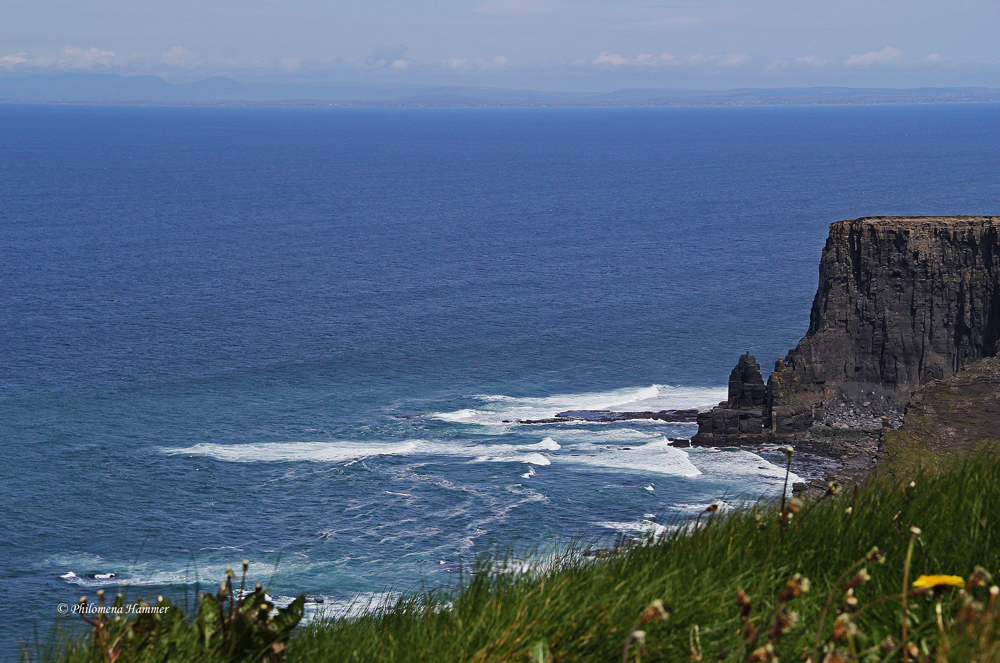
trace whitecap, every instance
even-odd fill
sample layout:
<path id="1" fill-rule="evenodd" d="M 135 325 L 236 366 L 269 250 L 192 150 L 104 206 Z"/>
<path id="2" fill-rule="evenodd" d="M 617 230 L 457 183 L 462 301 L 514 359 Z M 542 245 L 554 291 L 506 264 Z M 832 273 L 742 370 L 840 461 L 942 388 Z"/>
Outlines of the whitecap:
<path id="1" fill-rule="evenodd" d="M 421 440 L 409 440 L 399 443 L 338 441 L 332 442 L 284 442 L 241 444 L 200 443 L 190 447 L 176 448 L 161 448 L 160 451 L 168 455 L 185 456 L 202 456 L 229 462 L 284 462 L 301 461 L 324 462 L 340 462 L 374 456 L 408 454 L 418 450 Z"/>
<path id="2" fill-rule="evenodd" d="M 539 453 L 530 453 L 532 454 L 516 455 L 482 456 L 476 457 L 473 462 L 519 462 L 532 465 L 545 466 L 551 465 L 551 461 L 546 457 Z"/>
<path id="3" fill-rule="evenodd" d="M 640 471 L 679 476 L 692 477 L 700 475 L 701 471 L 692 463 L 686 451 L 671 446 L 668 440 L 660 438 L 644 444 L 626 447 L 586 444 L 581 444 L 573 447 L 574 455 L 560 455 L 558 461 L 576 463 L 616 470 Z"/>
<path id="4" fill-rule="evenodd" d="M 673 528 L 656 523 L 649 520 L 643 519 L 643 520 L 627 522 L 611 521 L 600 521 L 593 524 L 620 532 L 632 532 L 646 534 L 652 534 L 656 536 L 661 536 Z"/>
<path id="5" fill-rule="evenodd" d="M 505 395 L 483 395 L 473 396 L 484 404 L 477 408 L 465 408 L 451 412 L 438 412 L 430 415 L 435 418 L 455 423 L 483 425 L 511 424 L 521 420 L 542 420 L 554 417 L 558 412 L 576 410 L 652 411 L 679 409 L 697 409 L 711 407 L 727 397 L 727 388 L 697 388 L 655 384 L 645 387 L 632 387 L 600 392 L 588 392 L 572 394 L 560 394 L 544 397 L 517 397 Z"/>
<path id="6" fill-rule="evenodd" d="M 561 449 L 561 445 L 550 437 L 545 437 L 542 441 L 537 444 L 538 448 L 554 451 Z"/>
<path id="7" fill-rule="evenodd" d="M 450 457 L 462 457 L 516 462 L 527 455 L 535 459 L 540 451 L 557 451 L 562 447 L 552 438 L 546 438 L 535 444 L 472 444 L 457 442 L 445 442 L 416 439 L 399 442 L 376 441 L 284 442 L 237 444 L 200 443 L 189 447 L 175 448 L 159 448 L 162 453 L 175 456 L 200 456 L 228 462 L 352 462 L 375 456 L 406 456 L 419 454 Z"/>
<path id="8" fill-rule="evenodd" d="M 769 462 L 755 453 L 741 449 L 691 448 L 690 458 L 693 465 L 708 477 L 732 483 L 744 483 L 750 480 L 770 486 L 773 493 L 776 488 L 779 492 L 785 480 L 786 468 Z M 796 473 L 788 473 L 788 487 L 802 480 Z"/>

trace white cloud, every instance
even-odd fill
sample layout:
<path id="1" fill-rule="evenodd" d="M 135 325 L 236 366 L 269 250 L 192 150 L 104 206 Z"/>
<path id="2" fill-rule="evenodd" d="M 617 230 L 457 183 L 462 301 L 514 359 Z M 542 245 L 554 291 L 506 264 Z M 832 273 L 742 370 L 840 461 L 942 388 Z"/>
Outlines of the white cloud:
<path id="1" fill-rule="evenodd" d="M 468 60 L 463 58 L 455 58 L 453 57 L 442 62 L 445 66 L 450 68 L 457 69 L 464 68 L 468 64 Z"/>
<path id="2" fill-rule="evenodd" d="M 897 60 L 902 54 L 900 50 L 892 47 L 885 47 L 882 51 L 874 52 L 874 51 L 863 54 L 858 54 L 850 56 L 844 63 L 848 66 L 869 66 L 875 64 L 881 64 L 891 62 Z"/>
<path id="3" fill-rule="evenodd" d="M 733 67 L 741 65 L 750 59 L 750 55 L 744 53 L 729 54 L 726 58 L 719 62 L 719 66 L 726 67 Z"/>
<path id="4" fill-rule="evenodd" d="M 494 57 L 491 62 L 493 65 L 498 67 L 503 66 L 509 63 L 509 59 L 503 55 L 499 55 Z"/>
<path id="5" fill-rule="evenodd" d="M 199 58 L 196 54 L 188 49 L 181 46 L 175 46 L 160 55 L 160 61 L 165 64 L 180 66 L 190 66 L 198 63 Z"/>
<path id="6" fill-rule="evenodd" d="M 592 64 L 595 65 L 607 67 L 615 67 L 626 63 L 627 59 L 618 54 L 613 54 L 607 51 L 603 51 L 593 60 Z"/>
<path id="7" fill-rule="evenodd" d="M 112 65 L 116 55 L 114 51 L 104 50 L 93 47 L 86 50 L 71 46 L 67 46 L 63 49 L 60 64 L 67 65 L 73 68 L 84 69 L 90 69 L 97 65 L 108 67 Z"/>
<path id="8" fill-rule="evenodd" d="M 411 61 L 401 59 L 397 59 L 391 63 L 391 67 L 398 70 L 404 69 L 408 67 Z"/>
<path id="9" fill-rule="evenodd" d="M 409 50 L 407 46 L 400 44 L 392 47 L 387 47 L 383 45 L 376 45 L 372 50 L 370 54 L 365 61 L 368 66 L 383 67 L 390 66 L 398 68 L 403 68 L 409 63 L 403 59 L 405 53 Z M 407 63 L 397 67 L 397 62 L 405 62 Z"/>
<path id="10" fill-rule="evenodd" d="M 281 69 L 288 71 L 293 71 L 302 67 L 302 58 L 287 56 L 280 59 Z"/>
<path id="11" fill-rule="evenodd" d="M 486 0 L 474 10 L 479 13 L 498 15 L 515 16 L 547 14 L 569 6 L 561 0 Z"/>
<path id="12" fill-rule="evenodd" d="M 0 60 L 0 66 L 7 68 L 12 68 L 17 65 L 27 62 L 27 53 L 21 52 L 16 54 L 3 56 Z"/>
<path id="13" fill-rule="evenodd" d="M 637 66 L 651 66 L 667 64 L 677 64 L 679 61 L 672 54 L 665 52 L 658 56 L 647 53 L 642 53 L 638 55 L 633 59 L 627 58 L 619 54 L 603 51 L 589 64 L 598 66 L 602 68 L 611 68 L 624 65 Z"/>
<path id="14" fill-rule="evenodd" d="M 937 63 L 943 59 L 940 55 L 932 53 L 926 57 L 925 61 L 929 63 Z"/>
<path id="15" fill-rule="evenodd" d="M 810 65 L 817 66 L 822 66 L 826 64 L 826 61 L 820 59 L 814 56 L 811 55 L 807 56 L 799 57 L 796 61 Z"/>

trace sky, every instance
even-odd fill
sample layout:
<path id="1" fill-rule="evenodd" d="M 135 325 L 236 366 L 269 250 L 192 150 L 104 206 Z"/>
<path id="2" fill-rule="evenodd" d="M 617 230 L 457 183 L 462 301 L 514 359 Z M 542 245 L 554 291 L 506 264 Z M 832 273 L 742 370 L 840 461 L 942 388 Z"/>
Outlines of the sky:
<path id="1" fill-rule="evenodd" d="M 747 87 L 1000 87 L 1000 0 L 742 0 L 617 0 L 378 0 L 371 2 L 325 0 L 0 0 L 0 77 L 68 71 L 158 75 L 173 83 L 222 76 L 245 82 L 336 82 L 380 86 L 452 85 L 554 91 L 607 91 L 630 88 L 728 89 Z"/>

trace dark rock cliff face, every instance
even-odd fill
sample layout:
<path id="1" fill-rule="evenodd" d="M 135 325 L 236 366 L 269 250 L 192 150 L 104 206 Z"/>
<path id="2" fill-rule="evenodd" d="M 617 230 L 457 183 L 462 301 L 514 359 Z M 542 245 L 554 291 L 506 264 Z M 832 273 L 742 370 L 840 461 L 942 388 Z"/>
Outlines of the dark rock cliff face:
<path id="1" fill-rule="evenodd" d="M 821 258 L 818 289 L 813 305 L 807 335 L 776 366 L 768 381 L 762 433 L 754 439 L 738 439 L 702 426 L 692 443 L 713 444 L 754 443 L 800 433 L 825 420 L 832 402 L 856 401 L 871 410 L 871 402 L 904 404 L 916 388 L 933 380 L 949 378 L 963 366 L 996 354 L 1000 337 L 1000 217 L 874 217 L 833 223 Z"/>
<path id="2" fill-rule="evenodd" d="M 763 380 L 759 365 L 753 356 L 748 353 L 740 357 L 739 362 L 730 374 L 727 401 L 708 412 L 698 413 L 699 436 L 712 436 L 713 439 L 759 437 L 763 432 L 764 409 L 767 399 L 767 388 Z"/>

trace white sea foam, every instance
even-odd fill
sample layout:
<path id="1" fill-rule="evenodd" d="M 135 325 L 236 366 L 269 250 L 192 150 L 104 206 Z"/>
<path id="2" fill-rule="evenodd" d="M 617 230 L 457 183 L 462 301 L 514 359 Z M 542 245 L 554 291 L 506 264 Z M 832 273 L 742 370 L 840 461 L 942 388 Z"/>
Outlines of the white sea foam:
<path id="1" fill-rule="evenodd" d="M 690 477 L 698 476 L 701 472 L 691 461 L 686 451 L 674 447 L 664 438 L 658 437 L 646 443 L 625 447 L 602 445 L 587 443 L 579 444 L 572 447 L 572 454 L 560 454 L 559 463 L 570 462 L 616 470 L 639 471 Z"/>
<path id="2" fill-rule="evenodd" d="M 302 623 L 306 624 L 315 620 L 324 619 L 350 619 L 359 617 L 378 610 L 390 607 L 396 603 L 403 594 L 397 592 L 370 592 L 358 594 L 348 599 L 339 599 L 323 596 L 315 597 L 323 599 L 323 603 L 306 602 Z M 283 596 L 274 596 L 274 604 L 280 608 L 287 607 L 295 597 Z"/>
<path id="3" fill-rule="evenodd" d="M 639 430 L 631 428 L 579 428 L 568 427 L 564 428 L 546 428 L 532 432 L 546 436 L 545 440 L 552 440 L 558 444 L 565 445 L 572 443 L 612 444 L 627 444 L 635 442 L 646 442 L 663 438 L 663 434 L 654 429 L 648 430 Z"/>
<path id="4" fill-rule="evenodd" d="M 417 439 L 398 442 L 365 442 L 343 441 L 321 442 L 287 442 L 240 444 L 199 443 L 190 447 L 159 449 L 165 454 L 179 456 L 201 456 L 229 462 L 319 462 L 338 463 L 358 460 L 369 457 L 390 455 L 397 456 L 425 455 L 469 458 L 479 462 L 521 462 L 546 466 L 550 461 L 540 453 L 557 451 L 562 447 L 554 439 L 547 437 L 538 443 L 530 444 L 453 443 Z"/>
<path id="5" fill-rule="evenodd" d="M 652 534 L 655 536 L 661 536 L 672 528 L 654 522 L 649 520 L 644 519 L 642 520 L 629 522 L 609 521 L 604 521 L 593 523 L 599 526 L 621 532 L 632 532 L 646 534 Z"/>
<path id="6" fill-rule="evenodd" d="M 727 388 L 694 388 L 655 384 L 647 387 L 624 388 L 610 391 L 555 395 L 537 398 L 521 398 L 504 395 L 484 395 L 476 397 L 484 404 L 477 408 L 467 408 L 451 412 L 433 413 L 434 418 L 455 423 L 481 425 L 495 425 L 515 422 L 519 420 L 535 420 L 553 418 L 558 412 L 573 410 L 652 411 L 676 409 L 697 409 L 711 406 L 726 398 Z"/>
<path id="7" fill-rule="evenodd" d="M 420 440 L 409 440 L 396 443 L 382 443 L 341 441 L 333 442 L 296 442 L 233 444 L 200 443 L 190 447 L 178 448 L 161 448 L 162 452 L 169 455 L 192 456 L 203 456 L 219 460 L 233 462 L 288 462 L 293 461 L 340 462 L 374 456 L 409 454 L 416 452 L 424 441 Z"/>
<path id="8" fill-rule="evenodd" d="M 538 443 L 539 448 L 541 448 L 553 451 L 559 450 L 562 446 L 550 437 L 545 437 L 542 441 Z"/>
<path id="9" fill-rule="evenodd" d="M 753 478 L 773 487 L 780 487 L 784 483 L 786 468 L 772 463 L 749 451 L 738 449 L 697 448 L 691 450 L 690 457 L 692 463 L 708 477 L 737 482 L 746 482 Z M 789 486 L 802 480 L 797 474 L 790 473 L 788 479 Z"/>

